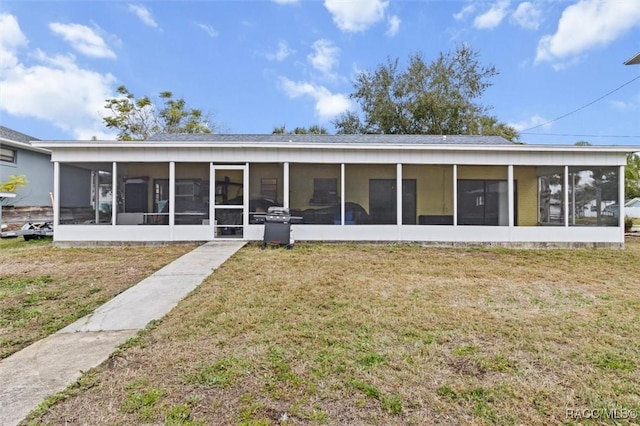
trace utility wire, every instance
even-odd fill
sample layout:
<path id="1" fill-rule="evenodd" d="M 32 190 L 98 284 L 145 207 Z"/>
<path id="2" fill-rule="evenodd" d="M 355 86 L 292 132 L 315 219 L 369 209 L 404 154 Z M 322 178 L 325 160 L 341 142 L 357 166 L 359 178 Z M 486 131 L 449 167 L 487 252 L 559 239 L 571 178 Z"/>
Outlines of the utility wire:
<path id="1" fill-rule="evenodd" d="M 613 90 L 581 107 L 574 110 L 558 117 L 538 125 L 525 129 L 519 133 L 525 134 L 525 132 L 536 129 L 564 118 L 575 113 L 584 109 L 594 104 L 608 96 L 614 93 L 637 80 L 640 79 L 640 75 L 631 80 L 625 83 Z"/>

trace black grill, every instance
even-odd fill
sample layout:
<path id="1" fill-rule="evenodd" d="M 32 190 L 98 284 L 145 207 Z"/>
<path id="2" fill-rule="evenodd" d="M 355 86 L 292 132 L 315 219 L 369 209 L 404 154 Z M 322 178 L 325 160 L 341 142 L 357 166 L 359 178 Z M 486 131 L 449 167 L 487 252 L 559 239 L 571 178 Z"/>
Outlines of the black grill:
<path id="1" fill-rule="evenodd" d="M 257 223 L 264 223 L 265 225 L 262 247 L 264 249 L 268 245 L 283 245 L 288 249 L 293 248 L 293 240 L 291 237 L 291 224 L 301 221 L 303 217 L 291 216 L 289 208 L 273 206 L 268 208 L 266 214 L 262 215 L 255 215 L 254 217 Z"/>

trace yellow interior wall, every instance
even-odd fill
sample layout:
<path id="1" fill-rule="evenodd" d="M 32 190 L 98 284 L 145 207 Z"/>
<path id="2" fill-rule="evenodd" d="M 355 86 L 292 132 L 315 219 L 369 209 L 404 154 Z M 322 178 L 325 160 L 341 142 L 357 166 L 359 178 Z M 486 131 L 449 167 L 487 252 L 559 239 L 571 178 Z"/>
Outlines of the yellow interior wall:
<path id="1" fill-rule="evenodd" d="M 210 177 L 210 163 L 176 163 L 175 168 L 176 179 L 200 179 L 204 181 L 209 181 Z"/>
<path id="2" fill-rule="evenodd" d="M 255 164 L 250 164 L 249 169 L 249 190 L 250 198 L 254 199 L 262 197 L 261 190 L 261 178 L 275 178 L 277 181 L 277 197 L 279 204 L 283 202 L 283 164 L 272 163 L 268 164 L 257 163 Z"/>
<path id="3" fill-rule="evenodd" d="M 358 203 L 369 213 L 369 179 L 396 179 L 396 165 L 352 165 L 345 165 L 345 202 L 351 202 Z"/>
<path id="4" fill-rule="evenodd" d="M 453 215 L 453 167 L 449 165 L 403 165 L 403 179 L 416 179 L 417 215 Z"/>
<path id="5" fill-rule="evenodd" d="M 517 182 L 517 190 L 518 198 L 517 202 L 518 212 L 518 221 L 517 226 L 536 226 L 538 221 L 538 193 L 536 167 L 528 166 L 516 166 L 514 169 L 514 178 Z"/>
<path id="6" fill-rule="evenodd" d="M 340 183 L 341 177 L 339 164 L 291 164 L 289 170 L 290 200 L 290 205 L 292 209 L 303 210 L 309 208 L 318 208 L 317 205 L 310 205 L 309 200 L 313 197 L 314 187 L 314 178 L 335 178 L 337 181 L 337 186 L 338 196 L 340 196 Z"/>
<path id="7" fill-rule="evenodd" d="M 495 179 L 506 180 L 508 177 L 508 171 L 506 166 L 458 166 L 457 171 L 457 175 L 458 179 Z"/>

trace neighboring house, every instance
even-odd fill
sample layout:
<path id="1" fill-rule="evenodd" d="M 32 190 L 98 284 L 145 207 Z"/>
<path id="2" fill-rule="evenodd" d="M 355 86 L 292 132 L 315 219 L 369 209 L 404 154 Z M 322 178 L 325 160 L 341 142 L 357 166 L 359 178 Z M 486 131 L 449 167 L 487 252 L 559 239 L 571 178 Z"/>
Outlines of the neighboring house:
<path id="1" fill-rule="evenodd" d="M 624 168 L 627 152 L 639 151 L 639 147 L 601 146 L 562 146 L 514 144 L 500 137 L 480 136 L 370 135 L 159 135 L 147 141 L 39 141 L 35 146 L 51 150 L 54 164 L 54 194 L 61 201 L 54 211 L 55 240 L 68 242 L 97 241 L 202 241 L 227 238 L 262 240 L 265 227 L 253 218 L 273 205 L 285 206 L 304 221 L 293 226 L 296 240 L 367 241 L 415 241 L 432 244 L 492 244 L 524 246 L 551 246 L 597 245 L 619 247 L 624 244 L 624 219 L 603 214 L 591 216 L 582 215 L 585 206 L 595 206 L 600 211 L 624 198 Z"/>
<path id="2" fill-rule="evenodd" d="M 51 154 L 48 149 L 35 146 L 31 143 L 38 139 L 0 125 L 0 182 L 7 181 L 11 175 L 25 175 L 28 181 L 27 185 L 19 189 L 14 198 L 5 198 L 2 202 L 4 209 L 4 220 L 9 221 L 11 217 L 21 218 L 33 214 L 35 219 L 52 218 L 51 201 L 51 195 L 53 191 L 53 165 L 51 161 Z M 16 215 L 16 211 L 22 212 Z"/>
<path id="3" fill-rule="evenodd" d="M 635 198 L 626 202 L 624 208 L 624 214 L 629 217 L 636 218 L 640 218 L 640 198 Z"/>

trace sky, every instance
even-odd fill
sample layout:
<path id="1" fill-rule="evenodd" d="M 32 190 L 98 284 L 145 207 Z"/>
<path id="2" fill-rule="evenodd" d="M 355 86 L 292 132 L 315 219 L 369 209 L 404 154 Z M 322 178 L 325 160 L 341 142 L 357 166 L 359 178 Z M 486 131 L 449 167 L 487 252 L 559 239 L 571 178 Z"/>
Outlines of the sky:
<path id="1" fill-rule="evenodd" d="M 159 92 L 169 91 L 192 107 L 203 110 L 220 133 L 270 134 L 275 127 L 286 126 L 287 130 L 318 124 L 334 134 L 333 120 L 346 110 L 360 111 L 351 96 L 355 77 L 395 58 L 403 69 L 412 55 L 420 52 L 428 63 L 464 44 L 478 52 L 481 66 L 495 66 L 498 72 L 480 100 L 498 120 L 517 128 L 522 142 L 532 144 L 571 144 L 584 140 L 596 145 L 640 145 L 640 65 L 626 66 L 622 63 L 640 51 L 640 0 L 414 0 L 319 0 L 79 1 L 3 0 L 0 4 L 0 124 L 37 138 L 53 140 L 114 139 L 116 134 L 104 126 L 105 100 L 117 96 L 116 88 L 122 84 L 137 97 L 147 96 L 159 103 Z"/>

